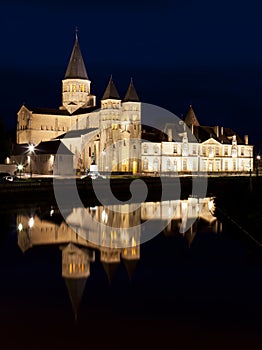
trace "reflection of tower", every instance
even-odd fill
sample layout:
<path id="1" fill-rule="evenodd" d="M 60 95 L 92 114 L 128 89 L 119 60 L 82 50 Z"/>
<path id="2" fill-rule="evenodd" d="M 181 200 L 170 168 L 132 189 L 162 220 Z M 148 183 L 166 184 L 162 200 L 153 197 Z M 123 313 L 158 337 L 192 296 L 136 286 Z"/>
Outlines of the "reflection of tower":
<path id="1" fill-rule="evenodd" d="M 98 250 L 100 250 L 100 259 L 101 261 L 109 281 L 111 283 L 115 275 L 120 263 L 120 250 L 118 249 L 102 247 Z"/>
<path id="2" fill-rule="evenodd" d="M 67 246 L 61 247 L 62 251 L 62 275 L 65 279 L 65 281 L 76 318 L 77 313 L 82 297 L 85 287 L 87 279 L 90 274 L 90 260 L 92 263 L 95 259 L 94 251 L 87 249 L 81 249 L 75 245 L 70 242 Z"/>
<path id="3" fill-rule="evenodd" d="M 140 245 L 130 247 L 122 249 L 121 255 L 126 269 L 128 274 L 129 279 L 131 280 L 132 278 L 138 262 L 140 258 Z"/>

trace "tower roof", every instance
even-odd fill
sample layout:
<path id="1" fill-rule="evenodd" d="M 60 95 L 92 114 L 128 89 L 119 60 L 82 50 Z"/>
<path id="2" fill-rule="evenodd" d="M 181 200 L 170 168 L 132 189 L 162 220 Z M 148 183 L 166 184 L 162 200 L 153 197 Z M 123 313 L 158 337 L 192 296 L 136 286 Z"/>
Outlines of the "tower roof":
<path id="1" fill-rule="evenodd" d="M 80 48 L 78 40 L 77 32 L 76 35 L 74 46 L 71 55 L 70 59 L 65 75 L 65 79 L 88 79 L 88 77 L 84 62 Z"/>
<path id="2" fill-rule="evenodd" d="M 102 98 L 102 100 L 111 99 L 120 99 L 120 97 L 114 83 L 111 74 L 109 82 Z"/>
<path id="3" fill-rule="evenodd" d="M 139 102 L 139 98 L 137 94 L 136 90 L 133 83 L 133 80 L 132 77 L 127 91 L 124 99 L 124 102 L 129 102 L 127 101 L 134 102 Z"/>
<path id="4" fill-rule="evenodd" d="M 198 126 L 200 125 L 194 111 L 192 107 L 192 106 L 191 104 L 184 120 L 184 122 L 185 122 L 187 126 L 192 126 L 190 125 Z"/>

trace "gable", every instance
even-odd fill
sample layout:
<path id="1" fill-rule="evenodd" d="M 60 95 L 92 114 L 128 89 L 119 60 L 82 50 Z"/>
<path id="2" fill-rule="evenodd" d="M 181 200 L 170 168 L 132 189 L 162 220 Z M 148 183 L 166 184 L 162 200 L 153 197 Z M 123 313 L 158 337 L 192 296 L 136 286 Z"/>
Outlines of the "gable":
<path id="1" fill-rule="evenodd" d="M 211 137 L 212 138 L 210 138 L 207 140 L 201 143 L 203 145 L 221 145 L 221 143 L 216 140 L 215 139 Z"/>

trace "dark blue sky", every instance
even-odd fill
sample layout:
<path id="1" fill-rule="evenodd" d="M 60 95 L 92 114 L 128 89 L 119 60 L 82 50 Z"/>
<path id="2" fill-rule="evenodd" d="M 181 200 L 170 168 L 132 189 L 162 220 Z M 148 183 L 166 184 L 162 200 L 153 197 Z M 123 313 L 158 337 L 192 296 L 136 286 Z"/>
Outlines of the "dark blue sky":
<path id="1" fill-rule="evenodd" d="M 9 127 L 14 127 L 16 123 L 16 113 L 22 103 L 26 102 L 29 106 L 55 107 L 61 104 L 61 81 L 64 75 L 74 41 L 74 31 L 76 24 L 79 29 L 79 40 L 89 76 L 92 82 L 92 91 L 100 98 L 111 73 L 121 96 L 125 93 L 130 77 L 133 77 L 137 90 L 142 101 L 159 105 L 170 110 L 179 116 L 185 113 L 191 102 L 201 124 L 222 125 L 234 128 L 240 134 L 249 133 L 251 142 L 261 145 L 262 76 L 261 13 L 262 7 L 259 0 L 242 1 L 172 0 L 152 1 L 147 0 L 121 1 L 67 1 L 63 0 L 27 1 L 6 0 L 1 2 L 0 22 L 1 42 L 0 68 L 1 80 L 1 116 Z"/>

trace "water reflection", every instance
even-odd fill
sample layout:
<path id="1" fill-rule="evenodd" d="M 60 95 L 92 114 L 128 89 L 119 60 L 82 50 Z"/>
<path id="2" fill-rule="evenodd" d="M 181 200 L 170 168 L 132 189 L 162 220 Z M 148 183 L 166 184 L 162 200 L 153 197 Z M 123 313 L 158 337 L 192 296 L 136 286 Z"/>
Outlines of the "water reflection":
<path id="1" fill-rule="evenodd" d="M 62 253 L 62 276 L 65 281 L 74 311 L 76 315 L 85 288 L 86 282 L 90 274 L 90 266 L 94 261 L 99 259 L 103 266 L 109 281 L 113 279 L 117 266 L 123 262 L 129 277 L 131 279 L 140 258 L 140 240 L 143 233 L 141 224 L 150 219 L 153 223 L 162 220 L 169 223 L 163 232 L 166 235 L 183 235 L 190 246 L 195 236 L 198 231 L 221 232 L 222 228 L 214 214 L 215 210 L 214 198 L 209 197 L 200 199 L 192 198 L 185 200 L 173 200 L 158 202 L 143 202 L 138 210 L 136 205 L 132 211 L 132 204 L 122 206 L 118 205 L 89 207 L 85 209 L 90 213 L 94 221 L 103 223 L 111 229 L 96 231 L 91 229 L 83 235 L 81 221 L 83 208 L 69 209 L 66 222 L 56 207 L 41 207 L 28 210 L 22 209 L 18 211 L 16 221 L 19 247 L 23 253 L 35 246 L 44 245 L 57 245 Z M 115 228 L 121 228 L 119 236 Z M 119 249 L 119 240 L 123 246 Z"/>

